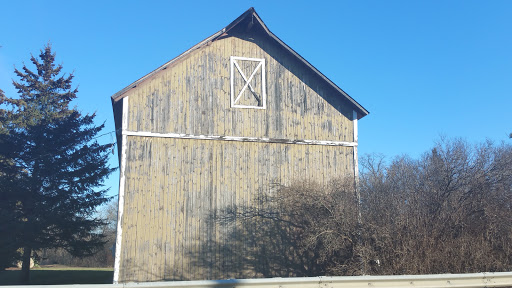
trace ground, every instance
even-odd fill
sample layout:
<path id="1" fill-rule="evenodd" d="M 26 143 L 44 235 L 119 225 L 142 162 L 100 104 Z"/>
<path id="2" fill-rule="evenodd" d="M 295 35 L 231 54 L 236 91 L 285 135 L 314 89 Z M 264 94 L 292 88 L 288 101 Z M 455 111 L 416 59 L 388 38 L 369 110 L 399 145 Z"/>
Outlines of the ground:
<path id="1" fill-rule="evenodd" d="M 31 269 L 30 278 L 30 283 L 34 285 L 47 285 L 70 284 L 111 284 L 113 279 L 113 268 L 94 268 L 72 267 L 57 265 L 44 265 L 42 266 Z M 10 268 L 5 271 L 0 271 L 0 285 L 18 285 L 21 271 L 17 268 Z"/>

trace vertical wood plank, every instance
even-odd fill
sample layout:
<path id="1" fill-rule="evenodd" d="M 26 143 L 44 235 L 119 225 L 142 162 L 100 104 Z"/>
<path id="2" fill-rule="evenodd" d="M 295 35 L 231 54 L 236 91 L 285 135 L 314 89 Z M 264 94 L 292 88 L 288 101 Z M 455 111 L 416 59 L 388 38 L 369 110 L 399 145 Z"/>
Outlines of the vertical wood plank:
<path id="1" fill-rule="evenodd" d="M 130 141 L 131 156 L 127 169 L 127 189 L 132 190 L 126 196 L 125 235 L 123 239 L 122 268 L 121 278 L 142 281 L 165 279 L 218 278 L 226 274 L 193 265 L 192 255 L 207 253 L 205 257 L 212 262 L 225 264 L 242 259 L 239 254 L 221 255 L 228 231 L 225 226 L 208 227 L 207 217 L 231 205 L 250 205 L 256 192 L 260 190 L 269 190 L 273 182 L 289 184 L 296 179 L 313 179 L 325 183 L 334 177 L 354 173 L 354 149 L 346 147 L 331 147 L 266 143 L 251 143 L 134 137 Z M 328 87 L 312 74 L 307 72 L 291 57 L 262 39 L 248 41 L 233 37 L 227 37 L 202 48 L 165 70 L 158 72 L 154 78 L 144 82 L 134 89 L 128 127 L 134 131 L 151 131 L 161 133 L 186 133 L 196 135 L 215 135 L 344 141 L 352 141 L 357 134 L 352 122 L 352 110 Z M 229 56 L 265 58 L 267 67 L 267 110 L 229 108 Z M 204 242 L 215 242 L 205 247 Z"/>

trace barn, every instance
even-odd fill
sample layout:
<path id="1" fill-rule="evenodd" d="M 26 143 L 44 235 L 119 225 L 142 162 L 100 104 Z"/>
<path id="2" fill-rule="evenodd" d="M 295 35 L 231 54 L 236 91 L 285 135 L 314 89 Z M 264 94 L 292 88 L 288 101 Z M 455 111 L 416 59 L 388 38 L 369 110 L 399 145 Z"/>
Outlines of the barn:
<path id="1" fill-rule="evenodd" d="M 284 185 L 303 179 L 312 179 L 323 184 L 340 175 L 357 178 L 357 121 L 369 112 L 270 31 L 252 7 L 227 26 L 112 96 L 112 102 L 116 127 L 120 166 L 119 211 L 114 278 L 114 282 L 215 279 L 249 277 L 251 274 L 231 275 L 212 272 L 208 263 L 225 263 L 237 256 L 220 251 L 214 244 L 203 255 L 206 262 L 200 265 L 190 256 L 199 253 L 202 243 L 223 243 L 221 227 L 206 219 L 226 207 L 239 203 L 249 203 L 256 192 L 268 190 L 276 183 Z"/>

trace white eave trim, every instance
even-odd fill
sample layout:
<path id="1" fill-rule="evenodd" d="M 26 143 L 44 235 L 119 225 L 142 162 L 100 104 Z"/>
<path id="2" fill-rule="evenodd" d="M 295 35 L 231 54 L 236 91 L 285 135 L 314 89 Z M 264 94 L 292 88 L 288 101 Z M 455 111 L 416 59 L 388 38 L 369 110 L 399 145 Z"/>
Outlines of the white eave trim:
<path id="1" fill-rule="evenodd" d="M 122 240 L 122 227 L 124 204 L 124 197 L 126 177 L 125 176 L 126 165 L 127 155 L 126 151 L 127 149 L 127 135 L 123 132 L 127 130 L 128 118 L 128 106 L 129 96 L 123 98 L 122 107 L 123 110 L 122 115 L 122 143 L 121 154 L 119 191 L 118 208 L 117 230 L 115 252 L 115 256 L 114 271 L 113 280 L 114 284 L 117 284 L 119 280 L 120 263 Z"/>
<path id="2" fill-rule="evenodd" d="M 354 159 L 354 175 L 357 182 L 358 176 L 359 178 L 358 159 L 357 145 L 358 141 L 358 122 L 357 111 L 354 110 L 353 113 L 353 140 L 356 144 L 354 147 L 354 151 L 353 155 Z"/>

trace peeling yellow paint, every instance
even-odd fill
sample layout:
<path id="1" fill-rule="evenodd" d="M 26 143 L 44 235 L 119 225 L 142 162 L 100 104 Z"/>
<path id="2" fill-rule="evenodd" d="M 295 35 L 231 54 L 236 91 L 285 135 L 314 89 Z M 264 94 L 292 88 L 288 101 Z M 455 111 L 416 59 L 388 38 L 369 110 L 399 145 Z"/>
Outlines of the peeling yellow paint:
<path id="1" fill-rule="evenodd" d="M 199 253 L 210 253 L 206 257 L 217 264 L 237 260 L 238 255 L 220 255 L 228 228 L 217 225 L 209 227 L 208 217 L 228 206 L 238 204 L 249 205 L 258 190 L 269 191 L 272 183 L 290 184 L 297 180 L 312 179 L 325 184 L 332 178 L 353 174 L 353 147 L 225 141 L 127 136 L 127 159 L 120 277 L 120 281 L 184 280 L 241 277 L 245 275 L 219 275 L 194 263 Z M 222 135 L 300 140 L 308 139 L 353 142 L 352 108 L 335 91 L 284 51 L 271 42 L 257 37 L 250 41 L 235 37 L 225 37 L 201 48 L 140 84 L 129 92 L 128 130 L 161 133 L 179 133 L 197 135 Z M 230 107 L 230 56 L 265 58 L 266 64 L 267 109 L 239 109 Z M 205 252 L 200 249 L 211 240 L 215 242 L 210 251 Z"/>
<path id="2" fill-rule="evenodd" d="M 123 250 L 121 278 L 142 281 L 149 281 L 163 279 L 165 274 L 172 275 L 173 279 L 200 279 L 205 275 L 210 275 L 204 268 L 193 265 L 194 255 L 201 252 L 202 246 L 208 239 L 204 231 L 214 229 L 216 236 L 212 238 L 219 242 L 224 231 L 219 227 L 207 227 L 210 213 L 235 204 L 249 204 L 258 190 L 269 190 L 276 177 L 286 184 L 298 179 L 321 179 L 326 181 L 342 174 L 351 175 L 353 169 L 349 164 L 346 168 L 332 165 L 333 160 L 342 163 L 350 163 L 351 147 L 265 143 L 234 142 L 146 137 L 128 137 L 128 153 L 136 156 L 127 161 L 125 221 L 124 225 L 127 236 L 123 238 Z M 313 161 L 302 160 L 307 153 L 314 156 Z M 214 175 L 215 188 L 210 186 L 210 175 Z M 218 255 L 220 244 L 213 248 L 213 255 Z M 238 255 L 223 255 L 229 259 L 234 259 Z M 138 271 L 135 275 L 130 275 L 128 271 Z M 276 174 L 272 171 L 276 168 L 280 171 Z"/>
<path id="3" fill-rule="evenodd" d="M 257 136 L 273 138 L 294 139 L 309 139 L 339 141 L 351 141 L 353 137 L 351 118 L 352 113 L 351 106 L 346 103 L 312 74 L 303 71 L 294 59 L 261 40 L 256 39 L 252 42 L 233 37 L 229 37 L 205 46 L 173 66 L 158 73 L 151 79 L 138 85 L 132 98 L 128 129 L 132 131 L 148 131 L 162 133 L 183 133 L 197 135 L 233 135 L 245 137 L 253 137 Z M 267 60 L 267 109 L 234 109 L 230 107 L 229 56 L 239 56 L 263 58 Z M 280 61 L 275 60 L 272 56 L 279 56 Z"/>

